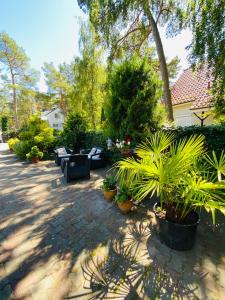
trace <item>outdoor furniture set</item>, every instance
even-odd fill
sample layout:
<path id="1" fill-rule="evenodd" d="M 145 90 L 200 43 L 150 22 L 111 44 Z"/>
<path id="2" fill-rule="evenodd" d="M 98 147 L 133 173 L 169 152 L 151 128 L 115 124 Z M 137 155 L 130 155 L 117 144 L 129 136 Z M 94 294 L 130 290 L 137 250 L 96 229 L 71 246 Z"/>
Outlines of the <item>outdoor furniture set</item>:
<path id="1" fill-rule="evenodd" d="M 70 182 L 71 180 L 83 178 L 90 179 L 90 170 L 96 170 L 94 169 L 104 168 L 106 165 L 105 155 L 103 149 L 98 147 L 94 147 L 91 149 L 85 149 L 87 150 L 82 149 L 79 154 L 74 154 L 73 151 L 64 147 L 54 150 L 55 154 L 55 163 L 59 166 L 61 166 L 61 169 L 67 182 Z"/>

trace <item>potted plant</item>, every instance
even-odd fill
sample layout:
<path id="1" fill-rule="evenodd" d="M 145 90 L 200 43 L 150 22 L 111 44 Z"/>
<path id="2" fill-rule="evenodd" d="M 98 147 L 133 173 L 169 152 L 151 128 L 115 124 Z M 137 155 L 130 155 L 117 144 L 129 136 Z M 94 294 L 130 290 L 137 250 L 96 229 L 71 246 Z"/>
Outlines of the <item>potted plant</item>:
<path id="1" fill-rule="evenodd" d="M 225 174 L 225 153 L 222 153 L 218 161 L 214 152 L 212 157 L 205 153 L 204 136 L 192 136 L 188 139 L 183 139 L 178 142 L 175 140 L 174 135 L 164 132 L 158 132 L 150 137 L 149 141 L 138 146 L 136 151 L 140 159 L 138 161 L 133 158 L 126 159 L 117 163 L 118 171 L 117 177 L 123 182 L 124 180 L 131 184 L 135 183 L 135 188 L 136 198 L 140 201 L 148 196 L 158 195 L 159 201 L 154 205 L 154 210 L 157 222 L 157 229 L 159 234 L 160 240 L 172 249 L 181 250 L 187 250 L 192 248 L 194 244 L 196 231 L 199 221 L 199 216 L 197 212 L 198 208 L 205 208 L 207 212 L 211 212 L 213 221 L 215 224 L 215 212 L 219 211 L 225 214 L 225 205 L 224 192 L 225 184 L 222 180 L 221 173 Z M 216 172 L 211 171 L 213 167 Z"/>
<path id="2" fill-rule="evenodd" d="M 130 146 L 130 143 L 127 143 L 123 142 L 120 150 L 122 155 L 124 158 L 131 157 L 132 155 L 132 150 Z"/>
<path id="3" fill-rule="evenodd" d="M 122 213 L 126 214 L 132 210 L 133 204 L 131 194 L 126 186 L 124 186 L 120 188 L 118 193 L 115 198 L 115 201 L 117 204 Z"/>
<path id="4" fill-rule="evenodd" d="M 38 163 L 39 161 L 43 156 L 43 152 L 41 152 L 37 146 L 34 146 L 32 147 L 30 152 L 26 154 L 27 159 L 31 160 L 32 163 Z"/>
<path id="5" fill-rule="evenodd" d="M 117 193 L 116 183 L 116 179 L 115 176 L 111 175 L 108 175 L 103 181 L 102 189 L 103 191 L 104 198 L 108 201 L 112 201 L 115 196 Z"/>

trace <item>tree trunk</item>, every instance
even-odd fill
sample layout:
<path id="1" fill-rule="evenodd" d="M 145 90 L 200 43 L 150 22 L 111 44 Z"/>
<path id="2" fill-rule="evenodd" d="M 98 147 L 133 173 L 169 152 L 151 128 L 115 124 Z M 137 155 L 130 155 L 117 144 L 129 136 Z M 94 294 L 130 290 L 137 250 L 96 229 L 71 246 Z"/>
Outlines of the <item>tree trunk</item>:
<path id="1" fill-rule="evenodd" d="M 173 114 L 172 104 L 171 95 L 169 84 L 169 78 L 167 66 L 165 56 L 161 39 L 158 29 L 157 25 L 153 17 L 149 8 L 148 9 L 148 17 L 152 30 L 153 36 L 156 46 L 156 48 L 160 64 L 160 70 L 163 83 L 164 100 L 165 100 L 167 108 L 168 117 L 169 121 L 174 121 Z"/>
<path id="2" fill-rule="evenodd" d="M 17 98 L 15 84 L 15 78 L 13 73 L 11 70 L 11 79 L 13 87 L 13 105 L 14 111 L 15 121 L 16 129 L 19 129 L 18 111 L 17 102 Z"/>

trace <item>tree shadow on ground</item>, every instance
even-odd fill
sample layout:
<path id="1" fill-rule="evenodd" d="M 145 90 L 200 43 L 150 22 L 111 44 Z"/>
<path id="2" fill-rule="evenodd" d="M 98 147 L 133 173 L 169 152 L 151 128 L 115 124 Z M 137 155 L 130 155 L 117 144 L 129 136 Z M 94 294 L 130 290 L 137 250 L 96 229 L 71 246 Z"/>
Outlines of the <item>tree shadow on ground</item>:
<path id="1" fill-rule="evenodd" d="M 184 294 L 191 298 L 196 288 L 191 284 L 201 282 L 203 291 L 207 284 L 204 279 L 208 277 L 204 264 L 205 256 L 216 267 L 220 264 L 225 254 L 224 242 L 221 238 L 224 233 L 222 225 L 218 225 L 217 230 L 213 229 L 207 219 L 200 228 L 195 248 L 187 253 L 182 253 L 170 250 L 159 242 L 154 229 L 154 216 L 151 212 L 152 205 L 151 201 L 147 201 L 140 205 L 137 210 L 129 215 L 122 215 L 114 204 L 104 201 L 99 187 L 106 170 L 100 170 L 92 172 L 90 181 L 81 180 L 70 184 L 65 183 L 61 171 L 50 162 L 45 162 L 35 166 L 18 164 L 13 160 L 5 167 L 0 169 L 0 185 L 2 189 L 0 193 L 1 210 L 0 231 L 0 272 L 0 298 L 5 299 L 13 293 L 15 299 L 22 300 L 31 295 L 37 296 L 40 291 L 49 291 L 48 298 L 43 294 L 39 299 L 62 299 L 68 295 L 67 299 L 85 298 L 92 299 L 106 299 L 112 297 L 116 299 L 143 299 L 143 294 L 151 298 L 156 297 L 166 299 L 170 299 L 167 294 L 171 296 L 179 294 L 181 300 Z M 83 285 L 83 293 L 76 292 L 77 280 L 79 285 Z M 100 255 L 99 247 L 107 248 L 107 255 Z M 213 241 L 218 241 L 218 245 L 213 249 Z M 207 229 L 207 240 L 203 233 Z M 77 277 L 80 269 L 82 276 Z"/>
<path id="2" fill-rule="evenodd" d="M 130 227 L 128 233 L 128 237 L 119 240 L 115 239 L 110 242 L 109 251 L 105 257 L 93 256 L 89 256 L 82 265 L 82 269 L 84 278 L 84 293 L 71 295 L 65 299 L 69 299 L 113 299 L 182 299 L 186 296 L 186 299 L 197 299 L 194 293 L 195 289 L 183 284 L 182 279 L 174 273 L 168 270 L 157 261 L 157 258 L 153 260 L 149 257 L 147 249 L 145 247 L 140 250 L 140 246 L 146 238 L 151 234 L 147 225 L 140 222 L 139 226 Z"/>
<path id="3" fill-rule="evenodd" d="M 126 217 L 118 218 L 114 222 L 113 217 L 119 213 L 112 204 L 105 202 L 101 197 L 101 191 L 95 185 L 96 180 L 101 180 L 102 176 L 102 171 L 92 174 L 92 181 L 79 181 L 74 184 L 67 185 L 62 179 L 61 171 L 57 167 L 57 172 L 52 172 L 51 166 L 48 171 L 37 165 L 32 176 L 24 178 L 21 174 L 21 170 L 32 167 L 33 171 L 33 166 L 24 166 L 18 169 L 16 176 L 10 172 L 10 164 L 8 171 L 3 170 L 5 181 L 7 176 L 9 180 L 13 178 L 16 184 L 12 184 L 12 189 L 1 195 L 1 207 L 0 238 L 2 245 L 0 248 L 0 262 L 6 272 L 1 273 L 0 282 L 0 298 L 4 299 L 3 290 L 10 285 L 10 293 L 14 291 L 15 299 L 22 299 L 30 295 L 30 291 L 38 288 L 40 281 L 44 280 L 51 272 L 54 268 L 56 274 L 59 270 L 58 281 L 62 281 L 66 278 L 70 271 L 72 264 L 83 250 L 90 251 L 94 250 L 99 244 L 106 244 L 113 232 L 117 232 L 119 227 L 125 225 Z M 105 217 L 108 218 L 108 227 L 102 228 L 101 227 Z M 53 173 L 51 178 L 41 180 L 46 173 Z M 7 191 L 7 186 L 1 181 L 1 183 Z M 14 170 L 14 161 L 12 161 L 12 166 Z M 60 294 L 59 288 L 56 293 Z M 67 292 L 63 290 L 62 295 Z"/>

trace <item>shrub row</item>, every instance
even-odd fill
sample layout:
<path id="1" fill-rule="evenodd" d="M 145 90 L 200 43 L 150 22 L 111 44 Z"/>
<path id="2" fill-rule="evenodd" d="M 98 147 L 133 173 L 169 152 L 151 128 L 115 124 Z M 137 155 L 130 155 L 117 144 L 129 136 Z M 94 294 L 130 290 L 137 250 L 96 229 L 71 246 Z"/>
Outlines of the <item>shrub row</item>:
<path id="1" fill-rule="evenodd" d="M 177 140 L 178 140 L 185 137 L 189 137 L 194 134 L 200 135 L 201 134 L 205 136 L 205 143 L 208 151 L 210 152 L 214 150 L 215 152 L 220 153 L 224 150 L 225 150 L 225 125 L 211 125 L 207 126 L 198 126 L 180 127 L 173 129 L 166 129 L 173 132 L 174 132 Z"/>
<path id="2" fill-rule="evenodd" d="M 87 133 L 86 131 L 85 144 L 85 148 L 87 148 L 88 149 L 93 147 L 94 146 L 105 148 L 106 148 L 107 144 L 106 138 L 103 132 L 101 131 L 88 131 Z"/>

